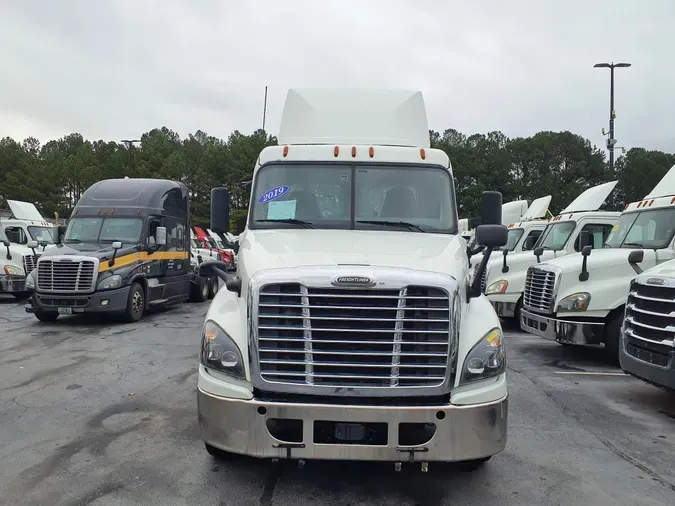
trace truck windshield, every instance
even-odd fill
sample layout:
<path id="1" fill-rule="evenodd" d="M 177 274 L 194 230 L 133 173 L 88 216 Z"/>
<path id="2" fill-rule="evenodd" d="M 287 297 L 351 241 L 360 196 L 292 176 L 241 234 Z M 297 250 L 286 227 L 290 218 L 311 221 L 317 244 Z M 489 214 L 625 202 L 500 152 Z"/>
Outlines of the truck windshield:
<path id="1" fill-rule="evenodd" d="M 542 247 L 542 248 L 556 251 L 564 248 L 569 238 L 576 227 L 576 221 L 565 221 L 548 225 L 540 237 L 535 246 L 535 248 Z"/>
<path id="2" fill-rule="evenodd" d="M 143 225 L 143 220 L 139 218 L 106 218 L 94 217 L 90 218 L 82 217 L 71 219 L 64 238 L 64 243 L 111 243 L 117 241 L 129 244 L 139 244 Z"/>
<path id="3" fill-rule="evenodd" d="M 508 230 L 508 235 L 506 247 L 502 248 L 512 252 L 515 249 L 518 242 L 524 233 L 524 229 L 520 228 L 514 228 Z"/>
<path id="4" fill-rule="evenodd" d="M 634 213 L 629 213 L 621 215 L 618 222 L 613 228 L 605 243 L 605 247 L 614 248 L 635 248 L 658 249 L 664 248 L 672 241 L 675 230 L 675 208 L 663 208 Z"/>
<path id="5" fill-rule="evenodd" d="M 272 164 L 262 167 L 256 175 L 249 224 L 251 229 L 299 227 L 312 228 L 387 230 L 452 234 L 456 232 L 457 224 L 452 181 L 448 171 L 439 167 L 382 165 L 370 164 L 347 165 L 332 163 L 313 163 L 309 164 Z"/>
<path id="6" fill-rule="evenodd" d="M 54 239 L 52 229 L 53 228 L 49 227 L 29 226 L 28 229 L 32 239 L 41 242 L 46 242 L 50 244 L 54 244 Z"/>

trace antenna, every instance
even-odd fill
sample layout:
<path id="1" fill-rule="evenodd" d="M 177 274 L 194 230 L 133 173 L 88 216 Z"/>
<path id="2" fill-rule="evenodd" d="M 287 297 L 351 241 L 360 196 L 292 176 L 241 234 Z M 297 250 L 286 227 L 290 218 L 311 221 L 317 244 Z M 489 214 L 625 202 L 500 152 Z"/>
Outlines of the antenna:
<path id="1" fill-rule="evenodd" d="M 263 115 L 262 126 L 263 134 L 265 131 L 266 114 L 267 102 L 267 98 L 268 86 L 265 86 L 264 103 Z"/>

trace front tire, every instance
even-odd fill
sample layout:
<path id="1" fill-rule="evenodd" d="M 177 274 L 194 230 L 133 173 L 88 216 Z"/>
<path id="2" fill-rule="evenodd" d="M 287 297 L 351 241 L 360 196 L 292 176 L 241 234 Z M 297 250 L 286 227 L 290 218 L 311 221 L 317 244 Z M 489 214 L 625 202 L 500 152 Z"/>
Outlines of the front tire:
<path id="1" fill-rule="evenodd" d="M 42 322 L 52 322 L 56 321 L 59 316 L 59 314 L 55 312 L 49 312 L 37 311 L 34 313 L 37 319 Z"/>
<path id="2" fill-rule="evenodd" d="M 623 322 L 623 312 L 616 312 L 610 319 L 605 328 L 605 334 L 604 338 L 606 351 L 608 358 L 613 365 L 619 365 L 619 351 L 621 344 L 621 329 Z"/>
<path id="3" fill-rule="evenodd" d="M 222 450 L 221 450 L 207 443 L 203 443 L 205 444 L 205 448 L 208 453 L 215 458 L 219 460 L 230 460 L 234 455 Z"/>
<path id="4" fill-rule="evenodd" d="M 190 300 L 193 302 L 203 302 L 208 299 L 209 291 L 209 284 L 208 279 L 201 276 L 197 276 L 191 284 L 190 292 Z"/>
<path id="5" fill-rule="evenodd" d="M 143 316 L 146 306 L 145 293 L 141 284 L 135 281 L 131 286 L 127 303 L 127 307 L 123 314 L 123 320 L 128 323 L 134 323 L 140 320 Z"/>
<path id="6" fill-rule="evenodd" d="M 209 290 L 208 297 L 209 299 L 213 299 L 216 295 L 219 289 L 219 280 L 217 276 L 213 276 L 213 277 L 209 279 Z"/>
<path id="7" fill-rule="evenodd" d="M 475 471 L 483 467 L 492 457 L 485 457 L 485 458 L 463 461 L 458 462 L 458 467 L 460 471 L 465 472 L 470 472 Z"/>

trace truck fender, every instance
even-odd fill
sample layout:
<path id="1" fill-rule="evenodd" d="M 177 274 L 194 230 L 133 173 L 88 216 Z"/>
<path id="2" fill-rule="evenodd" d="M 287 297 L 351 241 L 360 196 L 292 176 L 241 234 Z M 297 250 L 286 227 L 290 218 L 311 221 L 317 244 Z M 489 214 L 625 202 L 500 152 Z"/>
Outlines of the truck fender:
<path id="1" fill-rule="evenodd" d="M 223 289 L 217 292 L 210 305 L 204 321 L 210 320 L 216 323 L 225 333 L 229 335 L 238 347 L 241 353 L 245 368 L 246 377 L 250 382 L 249 352 L 249 337 L 247 317 L 247 300 L 243 297 L 239 297 L 236 293 Z"/>

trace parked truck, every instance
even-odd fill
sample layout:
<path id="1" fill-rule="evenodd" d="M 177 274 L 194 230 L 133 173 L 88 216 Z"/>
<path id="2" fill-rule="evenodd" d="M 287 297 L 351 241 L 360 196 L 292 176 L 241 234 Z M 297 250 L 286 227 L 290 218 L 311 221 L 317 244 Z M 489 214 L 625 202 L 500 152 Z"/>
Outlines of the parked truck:
<path id="1" fill-rule="evenodd" d="M 68 226 L 57 228 L 57 247 L 46 251 L 37 261 L 37 268 L 29 274 L 25 284 L 34 290 L 26 311 L 34 314 L 40 321 L 54 321 L 62 314 L 95 313 L 119 314 L 128 322 L 139 321 L 148 307 L 190 300 L 203 300 L 204 280 L 198 275 L 195 262 L 190 262 L 189 225 L 189 192 L 184 184 L 168 180 L 124 178 L 99 181 L 87 189 L 72 212 Z M 212 296 L 217 289 L 216 284 L 212 289 Z"/>
<path id="2" fill-rule="evenodd" d="M 482 285 L 485 293 L 499 316 L 506 319 L 512 319 L 518 324 L 523 306 L 528 302 L 530 295 L 524 292 L 529 268 L 539 262 L 580 252 L 586 244 L 597 248 L 601 247 L 619 218 L 620 212 L 598 210 L 616 185 L 616 180 L 587 189 L 556 216 L 550 220 L 531 251 L 510 254 L 507 250 L 503 257 L 490 259 Z"/>
<path id="3" fill-rule="evenodd" d="M 242 454 L 261 458 L 393 461 L 399 470 L 402 462 L 415 461 L 426 470 L 430 461 L 458 461 L 473 469 L 504 449 L 507 435 L 507 392 L 504 343 L 499 320 L 476 284 L 470 285 L 466 243 L 458 234 L 457 206 L 449 157 L 441 150 L 431 149 L 424 101 L 420 92 L 353 90 L 289 90 L 283 111 L 278 146 L 264 147 L 255 166 L 246 229 L 241 233 L 236 273 L 227 273 L 224 262 L 203 262 L 199 270 L 206 275 L 217 274 L 226 283 L 211 304 L 202 329 L 198 387 L 198 420 L 207 451 L 213 455 Z M 490 250 L 506 244 L 507 230 L 501 223 L 501 193 L 484 193 L 481 224 L 476 231 L 477 242 Z M 212 189 L 211 230 L 225 233 L 229 224 L 229 196 L 225 188 Z"/>
<path id="4" fill-rule="evenodd" d="M 531 268 L 526 281 L 522 329 L 534 334 L 565 344 L 586 345 L 604 345 L 610 358 L 619 362 L 620 332 L 626 306 L 626 298 L 631 281 L 640 270 L 651 268 L 675 257 L 675 166 L 673 166 L 651 192 L 641 200 L 627 204 L 601 249 L 595 250 L 587 244 L 578 254 L 549 260 Z M 632 331 L 640 335 L 639 330 L 647 318 L 637 305 L 629 305 L 627 317 Z M 659 317 L 655 313 L 655 322 Z"/>
<path id="5" fill-rule="evenodd" d="M 675 392 L 675 330 L 673 313 L 675 309 L 675 260 L 671 260 L 641 272 L 631 281 L 624 315 L 619 352 L 620 364 L 623 371 L 654 385 Z"/>

